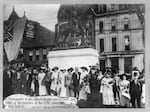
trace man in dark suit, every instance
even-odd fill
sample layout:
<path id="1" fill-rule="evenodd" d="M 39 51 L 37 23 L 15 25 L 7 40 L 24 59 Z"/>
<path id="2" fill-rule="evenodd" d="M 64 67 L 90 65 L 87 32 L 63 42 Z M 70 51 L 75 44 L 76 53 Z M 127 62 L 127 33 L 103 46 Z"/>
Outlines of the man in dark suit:
<path id="1" fill-rule="evenodd" d="M 77 99 L 79 96 L 79 88 L 80 82 L 79 84 L 80 78 L 81 73 L 79 72 L 77 66 L 75 69 L 75 72 L 73 72 L 72 79 L 73 86 L 74 88 L 73 87 L 74 93 L 74 95 Z"/>
<path id="2" fill-rule="evenodd" d="M 34 86 L 35 84 L 34 91 L 34 95 L 39 96 L 39 88 L 38 75 L 38 71 L 35 69 L 33 69 L 33 74 L 32 75 L 33 79 L 31 80 L 34 80 Z"/>
<path id="3" fill-rule="evenodd" d="M 46 81 L 46 89 L 49 96 L 51 93 L 50 89 L 51 90 L 52 77 L 52 73 L 49 67 L 46 72 L 45 80 L 46 78 L 45 83 Z"/>
<path id="4" fill-rule="evenodd" d="M 4 99 L 8 96 L 12 94 L 13 94 L 12 81 L 12 75 L 11 70 L 7 69 L 3 71 L 3 99 Z"/>
<path id="5" fill-rule="evenodd" d="M 135 108 L 136 106 L 136 101 L 137 103 L 138 108 L 142 107 L 141 106 L 141 101 L 142 87 L 142 83 L 138 81 L 138 78 L 139 76 L 137 72 L 134 72 L 133 75 L 133 79 L 130 83 L 130 87 L 129 90 L 131 98 L 132 107 Z"/>
<path id="6" fill-rule="evenodd" d="M 90 106 L 92 107 L 99 108 L 97 107 L 102 107 L 102 94 L 100 94 L 100 88 L 101 82 L 98 78 L 99 74 L 100 71 L 96 68 L 95 67 L 91 68 L 91 69 L 89 73 L 90 77 L 89 78 L 89 83 L 91 94 L 91 95 L 88 100 L 91 102 Z"/>

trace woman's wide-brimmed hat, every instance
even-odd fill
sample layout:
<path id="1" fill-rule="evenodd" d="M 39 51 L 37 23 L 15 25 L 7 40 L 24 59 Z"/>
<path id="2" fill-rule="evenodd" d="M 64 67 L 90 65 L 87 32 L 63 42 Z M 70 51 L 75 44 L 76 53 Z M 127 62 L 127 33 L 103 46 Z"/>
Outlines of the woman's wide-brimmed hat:
<path id="1" fill-rule="evenodd" d="M 24 71 L 27 71 L 29 69 L 25 68 L 24 67 Z"/>
<path id="2" fill-rule="evenodd" d="M 52 71 L 60 69 L 57 67 L 57 66 L 53 68 Z"/>
<path id="3" fill-rule="evenodd" d="M 95 67 L 91 67 L 90 70 L 96 70 Z"/>
<path id="4" fill-rule="evenodd" d="M 41 66 L 39 70 L 41 71 L 44 70 L 42 71 L 46 70 L 46 67 L 42 66 Z"/>
<path id="5" fill-rule="evenodd" d="M 66 71 L 66 69 L 60 69 L 60 71 Z"/>
<path id="6" fill-rule="evenodd" d="M 72 67 L 67 70 L 68 71 L 73 71 L 73 68 Z"/>
<path id="7" fill-rule="evenodd" d="M 124 73 L 120 75 L 119 75 L 122 80 L 124 75 L 125 77 L 126 75 L 127 80 L 129 77 L 130 76 L 125 73 Z"/>
<path id="8" fill-rule="evenodd" d="M 79 67 L 82 69 L 88 71 L 88 68 L 83 66 L 84 67 Z"/>
<path id="9" fill-rule="evenodd" d="M 111 73 L 111 70 L 109 69 L 105 71 L 107 72 L 105 73 Z"/>
<path id="10" fill-rule="evenodd" d="M 39 68 L 45 70 L 47 68 L 43 66 L 42 66 Z"/>

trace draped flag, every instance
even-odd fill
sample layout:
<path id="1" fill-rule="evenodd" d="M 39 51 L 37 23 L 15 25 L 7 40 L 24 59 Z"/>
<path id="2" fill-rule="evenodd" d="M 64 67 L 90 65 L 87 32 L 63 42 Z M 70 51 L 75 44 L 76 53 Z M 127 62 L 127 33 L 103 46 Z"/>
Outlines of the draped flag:
<path id="1" fill-rule="evenodd" d="M 9 62 L 13 60 L 17 59 L 17 58 L 19 51 L 21 42 L 23 38 L 24 31 L 26 22 L 26 19 L 24 18 L 20 19 L 19 19 L 13 22 L 11 22 L 7 25 L 4 24 L 4 46 L 8 60 Z"/>

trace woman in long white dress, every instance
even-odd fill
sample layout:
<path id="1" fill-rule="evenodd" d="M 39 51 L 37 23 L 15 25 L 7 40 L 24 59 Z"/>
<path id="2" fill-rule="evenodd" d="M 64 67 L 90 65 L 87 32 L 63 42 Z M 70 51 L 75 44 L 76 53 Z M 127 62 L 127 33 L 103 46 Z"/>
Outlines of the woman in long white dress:
<path id="1" fill-rule="evenodd" d="M 51 69 L 53 70 L 52 75 L 52 81 L 51 86 L 51 90 L 55 91 L 57 94 L 58 95 L 59 88 L 58 81 L 58 74 L 59 76 L 58 68 L 54 67 L 56 68 Z"/>
<path id="2" fill-rule="evenodd" d="M 60 96 L 62 97 L 66 97 L 67 96 L 66 92 L 65 81 L 66 74 L 66 70 L 62 70 L 59 75 L 60 81 Z"/>
<path id="3" fill-rule="evenodd" d="M 41 69 L 38 75 L 39 87 L 39 95 L 42 96 L 47 95 L 46 87 L 43 83 L 43 80 L 46 74 L 45 74 L 43 69 Z"/>
<path id="4" fill-rule="evenodd" d="M 127 79 L 126 75 L 124 75 L 126 74 L 122 75 L 122 79 L 123 78 L 121 82 L 120 83 L 121 97 L 121 106 L 125 106 L 129 107 L 130 102 L 130 98 L 129 95 L 130 97 L 129 92 L 129 85 L 130 83 Z"/>
<path id="5" fill-rule="evenodd" d="M 88 69 L 85 67 L 81 67 L 82 71 L 80 77 L 80 85 L 82 81 L 83 83 L 84 76 L 85 78 L 88 74 Z"/>
<path id="6" fill-rule="evenodd" d="M 113 86 L 112 88 L 113 84 L 113 79 L 111 77 L 111 73 L 106 73 L 104 78 L 102 80 L 101 84 L 103 85 L 102 88 L 103 100 L 103 104 L 106 105 L 114 105 L 115 104 L 114 100 L 113 91 Z"/>
<path id="7" fill-rule="evenodd" d="M 68 97 L 73 97 L 74 95 L 73 88 L 71 87 L 72 81 L 72 74 L 73 68 L 69 68 L 67 71 L 67 73 L 65 79 L 66 95 Z"/>

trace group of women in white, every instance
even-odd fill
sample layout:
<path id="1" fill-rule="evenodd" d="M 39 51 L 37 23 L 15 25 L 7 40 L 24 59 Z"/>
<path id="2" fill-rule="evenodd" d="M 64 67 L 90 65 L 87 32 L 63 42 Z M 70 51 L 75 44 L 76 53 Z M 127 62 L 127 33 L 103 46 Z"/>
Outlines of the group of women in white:
<path id="1" fill-rule="evenodd" d="M 56 92 L 57 94 L 57 96 L 64 97 L 74 97 L 73 87 L 71 87 L 72 85 L 72 78 L 73 68 L 69 68 L 68 70 L 64 69 L 59 70 L 58 67 L 54 67 L 53 70 L 48 71 L 51 73 L 51 84 L 50 88 L 51 90 Z M 47 90 L 46 92 L 46 87 L 43 83 L 42 85 L 42 82 L 46 74 L 44 71 L 44 69 L 41 69 L 38 75 L 39 87 L 39 95 L 41 96 L 48 95 Z M 80 83 L 81 83 L 83 78 L 87 75 L 88 72 L 82 72 L 80 79 Z M 52 93 L 51 95 L 53 95 Z"/>
<path id="2" fill-rule="evenodd" d="M 100 91 L 103 95 L 103 104 L 106 105 L 114 105 L 116 104 L 114 94 L 113 87 L 115 86 L 113 86 L 116 79 L 111 77 L 111 73 L 106 73 L 104 78 L 103 76 L 103 78 L 101 84 L 101 89 Z M 119 89 L 118 100 L 119 102 L 118 103 L 123 106 L 129 106 L 130 101 L 129 94 L 129 83 L 130 83 L 127 79 L 126 75 L 121 75 L 123 76 L 122 80 L 120 79 L 118 75 L 117 76 L 119 80 L 117 80 L 118 82 Z"/>
<path id="3" fill-rule="evenodd" d="M 51 86 L 51 90 L 53 90 L 57 92 L 57 96 L 64 97 L 74 97 L 74 95 L 73 88 L 71 88 L 72 80 L 72 75 L 73 69 L 63 70 L 58 70 L 57 66 L 56 68 L 53 69 L 53 71 L 49 71 L 52 73 L 51 78 L 52 79 Z M 100 71 L 98 74 L 97 80 L 101 80 L 100 89 L 99 93 L 102 93 L 102 98 L 104 106 L 105 105 L 114 105 L 115 103 L 115 101 L 113 87 L 115 81 L 115 77 L 112 77 L 112 76 L 111 72 L 106 73 L 103 75 Z M 119 99 L 121 105 L 128 105 L 129 103 L 129 83 L 130 83 L 127 79 L 126 75 L 123 75 L 123 79 L 118 80 L 120 91 Z M 39 95 L 47 95 L 47 93 L 45 85 L 42 84 L 42 81 L 45 75 L 44 70 L 41 70 L 38 75 L 39 87 Z M 79 95 L 78 99 L 82 99 L 86 100 L 87 98 L 87 94 L 91 92 L 90 90 L 89 83 L 83 83 L 83 85 L 81 89 L 80 87 Z M 87 71 L 89 70 L 81 69 L 80 81 L 80 85 L 83 81 L 84 77 L 85 77 L 91 74 Z"/>

